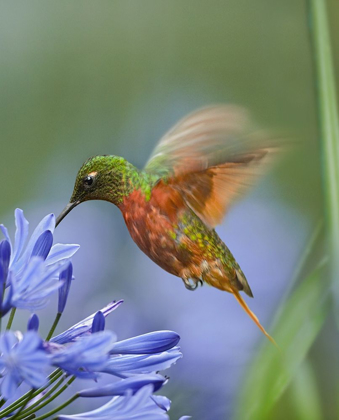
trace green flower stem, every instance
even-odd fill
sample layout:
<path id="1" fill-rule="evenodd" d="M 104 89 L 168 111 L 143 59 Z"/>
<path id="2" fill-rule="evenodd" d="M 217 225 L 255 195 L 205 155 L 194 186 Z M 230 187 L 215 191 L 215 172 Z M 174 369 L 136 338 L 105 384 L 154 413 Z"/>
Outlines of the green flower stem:
<path id="1" fill-rule="evenodd" d="M 16 308 L 12 308 L 10 314 L 6 328 L 6 330 L 10 330 L 11 327 L 13 322 L 14 317 L 16 312 Z"/>
<path id="2" fill-rule="evenodd" d="M 27 413 L 29 413 L 33 412 L 40 409 L 39 408 L 38 406 L 46 400 L 49 396 L 53 394 L 53 392 L 57 390 L 63 382 L 64 382 L 65 378 L 61 378 L 50 390 L 46 392 L 46 393 L 40 400 L 29 406 L 26 410 L 22 411 L 22 416 L 26 417 Z M 36 407 L 36 410 L 33 410 L 33 408 L 35 409 Z"/>
<path id="3" fill-rule="evenodd" d="M 24 411 L 22 411 L 22 415 L 26 415 L 27 412 L 31 412 L 32 410 L 33 409 L 40 405 L 43 402 L 60 387 L 60 385 L 64 382 L 65 378 L 63 376 L 62 378 L 39 400 L 34 403 L 30 406 Z M 14 417 L 13 420 L 15 419 Z"/>
<path id="4" fill-rule="evenodd" d="M 49 341 L 53 334 L 56 328 L 61 317 L 62 313 L 58 312 L 56 316 L 53 324 L 46 338 L 46 341 Z"/>
<path id="5" fill-rule="evenodd" d="M 10 414 L 21 406 L 31 391 L 26 392 L 24 395 L 4 409 L 4 410 L 0 411 L 0 418 L 4 418 L 6 416 L 10 415 Z M 49 383 L 46 385 L 34 391 L 31 398 L 33 398 L 38 395 L 42 392 L 59 378 L 63 375 L 63 373 L 61 369 L 57 369 L 51 373 L 48 378 Z"/>
<path id="6" fill-rule="evenodd" d="M 20 416 L 20 415 L 24 410 L 26 406 L 32 397 L 34 392 L 34 389 L 32 389 L 32 390 L 28 392 L 28 394 L 21 407 L 18 411 L 14 416 L 10 417 L 10 419 L 15 420 L 17 420 Z"/>
<path id="7" fill-rule="evenodd" d="M 311 25 L 310 30 L 311 44 L 313 49 L 315 70 L 316 74 L 315 81 L 317 96 L 318 114 L 320 131 L 322 155 L 323 183 L 324 187 L 328 242 L 331 260 L 330 265 L 330 276 L 334 286 L 334 290 L 338 303 L 339 299 L 339 282 L 337 278 L 339 271 L 339 160 L 339 119 L 336 92 L 336 85 L 332 55 L 328 20 L 325 0 L 309 0 L 308 2 Z"/>
<path id="8" fill-rule="evenodd" d="M 79 397 L 79 396 L 80 395 L 76 394 L 64 403 L 56 408 L 45 414 L 36 418 L 36 420 L 43 420 L 50 417 L 51 416 L 64 408 L 69 405 Z"/>
<path id="9" fill-rule="evenodd" d="M 69 379 L 69 380 L 66 384 L 59 389 L 56 393 L 49 398 L 44 401 L 43 403 L 31 410 L 32 409 L 30 409 L 18 417 L 18 420 L 24 419 L 25 417 L 34 413 L 47 405 L 56 398 L 63 392 L 68 388 L 68 386 L 77 378 L 74 376 Z M 47 417 L 55 413 L 69 404 L 77 398 L 79 397 L 76 393 L 71 399 L 66 401 L 66 403 L 65 403 L 48 413 L 42 416 L 38 417 L 40 419 L 49 418 Z"/>

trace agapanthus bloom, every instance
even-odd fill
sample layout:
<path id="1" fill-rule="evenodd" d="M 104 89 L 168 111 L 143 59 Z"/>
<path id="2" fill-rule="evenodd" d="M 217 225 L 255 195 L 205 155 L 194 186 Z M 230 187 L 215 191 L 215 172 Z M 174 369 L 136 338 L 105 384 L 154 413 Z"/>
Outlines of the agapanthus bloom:
<path id="1" fill-rule="evenodd" d="M 111 357 L 105 365 L 103 372 L 112 374 L 123 377 L 131 374 L 161 371 L 167 369 L 179 359 L 182 355 L 178 347 L 175 347 L 170 350 L 152 354 L 130 355 L 121 355 L 117 357 Z"/>
<path id="2" fill-rule="evenodd" d="M 97 311 L 86 318 L 71 327 L 62 333 L 54 337 L 50 341 L 53 343 L 63 344 L 68 343 L 74 341 L 81 336 L 90 334 L 92 331 L 92 327 L 94 318 L 97 313 Z M 119 307 L 123 303 L 123 299 L 118 301 L 112 301 L 99 311 L 106 317 L 113 311 Z"/>
<path id="3" fill-rule="evenodd" d="M 24 381 L 33 388 L 38 388 L 46 383 L 46 377 L 47 369 L 50 364 L 48 355 L 42 350 L 41 346 L 42 340 L 35 331 L 29 331 L 19 338 L 12 331 L 8 331 L 0 336 L 0 371 L 3 378 L 1 384 L 1 394 L 3 398 L 8 399 L 13 395 L 22 381 Z"/>
<path id="4" fill-rule="evenodd" d="M 120 381 L 104 385 L 83 390 L 77 393 L 80 397 L 93 397 L 125 395 L 129 391 L 134 394 L 140 389 L 145 386 L 151 384 L 154 392 L 158 391 L 164 384 L 167 381 L 166 378 L 161 375 L 157 374 L 146 374 L 142 375 L 138 375 L 127 378 Z"/>
<path id="5" fill-rule="evenodd" d="M 115 344 L 112 349 L 111 354 L 151 354 L 160 352 L 165 351 L 175 346 L 180 340 L 180 336 L 176 333 L 172 331 L 165 331 L 160 331 L 152 332 L 141 335 L 117 342 Z"/>
<path id="6" fill-rule="evenodd" d="M 3 315 L 12 307 L 31 310 L 35 310 L 40 309 L 48 303 L 50 295 L 60 288 L 63 283 L 55 281 L 61 272 L 79 247 L 79 245 L 71 244 L 57 244 L 53 246 L 53 234 L 55 226 L 55 216 L 51 214 L 45 217 L 37 226 L 27 244 L 26 243 L 28 235 L 28 222 L 25 218 L 22 209 L 15 209 L 15 216 L 16 229 L 14 245 L 12 243 L 7 230 L 5 226 L 0 225 L 1 230 L 5 237 L 0 246 L 0 279 L 2 284 L 8 288 L 1 310 Z"/>
<path id="7" fill-rule="evenodd" d="M 58 415 L 59 420 L 112 420 L 168 420 L 168 416 L 166 413 L 170 407 L 170 402 L 166 397 L 158 396 L 152 396 L 154 389 L 152 383 L 139 389 L 134 395 L 131 390 L 126 392 L 125 396 L 112 398 L 108 403 L 97 409 L 89 412 L 82 413 L 78 415 Z"/>
<path id="8" fill-rule="evenodd" d="M 77 341 L 66 346 L 60 346 L 51 356 L 51 360 L 52 364 L 63 369 L 65 371 L 70 374 L 81 377 L 96 377 L 95 372 L 99 372 L 104 369 L 109 358 L 109 352 L 112 347 L 115 340 L 115 335 L 109 331 L 101 331 L 91 335 L 80 337 Z"/>
<path id="9" fill-rule="evenodd" d="M 176 345 L 180 339 L 179 335 L 172 331 L 158 331 L 142 335 L 118 342 L 114 333 L 102 330 L 104 326 L 104 319 L 116 306 L 118 302 L 108 305 L 100 311 L 92 315 L 60 335 L 52 339 L 46 347 L 51 354 L 53 364 L 76 376 L 87 377 L 94 377 L 96 373 L 105 372 L 123 378 L 133 375 L 157 372 L 168 368 L 183 356 L 180 350 Z M 91 326 L 88 320 L 93 321 Z M 102 324 L 99 329 L 98 324 Z"/>
<path id="10" fill-rule="evenodd" d="M 25 247 L 28 234 L 28 223 L 21 210 L 17 209 L 15 213 L 16 225 L 15 242 L 12 246 L 6 227 L 0 226 L 5 238 L 0 244 L 0 318 L 5 316 L 11 308 L 37 310 L 46 305 L 51 294 L 59 289 L 57 315 L 45 341 L 39 335 L 39 318 L 34 312 L 28 320 L 26 333 L 7 331 L 0 335 L 0 374 L 1 398 L 3 403 L 14 395 L 23 382 L 31 388 L 20 400 L 0 406 L 0 418 L 29 418 L 55 398 L 76 379 L 95 379 L 93 386 L 78 392 L 60 407 L 38 417 L 41 420 L 47 418 L 78 398 L 85 398 L 101 396 L 112 396 L 113 400 L 96 410 L 76 416 L 60 416 L 59 418 L 90 419 L 105 420 L 110 418 L 144 420 L 169 419 L 166 413 L 170 406 L 168 398 L 152 395 L 167 382 L 167 378 L 158 373 L 174 364 L 182 355 L 177 345 L 180 338 L 174 331 L 158 331 L 116 342 L 116 335 L 110 331 L 105 331 L 105 318 L 123 302 L 112 302 L 102 309 L 50 340 L 66 305 L 72 278 L 73 269 L 70 257 L 79 249 L 77 245 L 52 245 L 55 220 L 54 215 L 47 216 L 42 220 Z M 111 382 L 101 385 L 100 379 L 103 374 L 111 375 Z M 11 326 L 15 313 L 13 309 L 8 321 L 7 330 Z"/>

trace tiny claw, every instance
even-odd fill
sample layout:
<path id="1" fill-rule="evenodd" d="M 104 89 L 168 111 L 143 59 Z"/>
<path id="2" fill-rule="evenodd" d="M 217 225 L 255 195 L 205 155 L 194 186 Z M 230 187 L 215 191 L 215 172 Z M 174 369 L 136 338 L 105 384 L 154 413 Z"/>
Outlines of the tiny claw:
<path id="1" fill-rule="evenodd" d="M 191 291 L 192 291 L 196 290 L 200 282 L 200 285 L 203 285 L 203 281 L 201 279 L 195 280 L 186 278 L 184 278 L 182 279 L 186 288 L 187 289 Z M 193 281 L 191 283 L 190 279 L 191 280 Z"/>

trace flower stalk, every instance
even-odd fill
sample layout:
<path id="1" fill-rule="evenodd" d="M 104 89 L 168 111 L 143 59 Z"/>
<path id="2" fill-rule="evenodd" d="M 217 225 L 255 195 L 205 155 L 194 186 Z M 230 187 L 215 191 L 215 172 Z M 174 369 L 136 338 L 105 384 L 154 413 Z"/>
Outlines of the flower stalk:
<path id="1" fill-rule="evenodd" d="M 49 341 L 53 335 L 56 328 L 62 315 L 62 313 L 58 312 L 53 323 L 51 328 L 46 338 L 46 341 Z"/>
<path id="2" fill-rule="evenodd" d="M 15 316 L 16 310 L 16 308 L 12 308 L 11 312 L 10 313 L 10 314 L 6 328 L 6 330 L 10 330 L 12 326 L 13 321 Z"/>

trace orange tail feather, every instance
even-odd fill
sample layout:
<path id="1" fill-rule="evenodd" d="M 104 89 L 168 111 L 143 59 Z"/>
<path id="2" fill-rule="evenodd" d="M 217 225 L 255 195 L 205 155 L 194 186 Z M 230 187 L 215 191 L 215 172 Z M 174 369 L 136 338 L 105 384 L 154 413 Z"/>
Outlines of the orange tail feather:
<path id="1" fill-rule="evenodd" d="M 269 335 L 261 324 L 256 316 L 250 309 L 237 290 L 232 288 L 232 291 L 235 297 L 239 303 L 245 311 L 248 314 L 258 327 L 271 342 L 278 348 L 279 348 L 277 344 L 273 338 Z"/>

